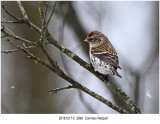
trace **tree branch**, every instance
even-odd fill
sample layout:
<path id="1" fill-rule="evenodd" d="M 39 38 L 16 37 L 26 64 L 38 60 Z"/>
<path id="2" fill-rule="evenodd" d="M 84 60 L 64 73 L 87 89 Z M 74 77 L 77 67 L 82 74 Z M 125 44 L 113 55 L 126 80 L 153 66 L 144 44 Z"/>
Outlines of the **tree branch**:
<path id="1" fill-rule="evenodd" d="M 33 30 L 39 33 L 41 33 L 41 29 L 34 24 L 28 20 L 21 19 L 17 17 L 8 11 L 2 3 L 2 7 L 6 13 L 14 19 L 22 23 L 22 24 L 26 24 L 28 26 Z"/>
<path id="2" fill-rule="evenodd" d="M 45 27 L 48 27 L 48 25 L 53 15 L 55 9 L 56 3 L 56 1 L 55 1 L 51 12 L 47 22 L 46 23 Z"/>
<path id="3" fill-rule="evenodd" d="M 14 19 L 18 21 L 20 21 L 20 19 L 14 15 L 9 12 L 5 7 L 3 3 L 2 6 L 2 7 L 6 13 Z"/>
<path id="4" fill-rule="evenodd" d="M 9 36 L 18 40 L 19 38 L 23 43 L 27 43 L 33 45 L 35 44 L 35 43 L 25 39 L 15 34 L 7 28 L 6 27 L 2 27 L 4 28 L 0 31 L 2 32 L 7 36 Z"/>
<path id="5" fill-rule="evenodd" d="M 19 1 L 17 1 L 17 3 L 20 9 L 23 16 L 25 20 L 28 20 L 28 17 L 26 12 L 21 2 Z"/>
<path id="6" fill-rule="evenodd" d="M 18 23 L 19 24 L 22 22 L 18 21 L 10 21 L 4 20 L 0 22 L 3 23 L 9 23 L 14 24 L 12 23 L 16 24 Z"/>
<path id="7" fill-rule="evenodd" d="M 18 49 L 13 49 L 11 50 L 1 50 L 1 53 L 8 54 L 8 53 L 12 53 L 20 50 Z M 24 48 L 27 49 L 37 48 L 39 46 L 32 45 Z M 44 43 L 41 45 L 45 46 L 49 44 L 48 42 Z"/>
<path id="8" fill-rule="evenodd" d="M 67 89 L 74 88 L 74 86 L 69 85 L 69 86 L 61 88 L 57 88 L 52 90 L 49 90 L 49 93 L 52 94 L 56 93 L 61 90 L 66 90 Z"/>
<path id="9" fill-rule="evenodd" d="M 132 99 L 128 96 L 119 88 L 113 83 L 109 81 L 106 81 L 106 77 L 105 76 L 94 71 L 94 69 L 90 66 L 91 65 L 87 63 L 78 56 L 68 49 L 55 39 L 53 38 L 49 32 L 46 33 L 48 42 L 49 42 L 55 46 L 61 51 L 71 58 L 72 59 L 78 63 L 83 67 L 89 71 L 97 77 L 106 84 L 107 84 L 107 86 L 113 90 L 115 90 L 119 97 L 123 99 L 127 105 L 128 104 L 131 108 L 131 110 L 135 113 L 141 113 L 140 109 L 136 106 Z"/>
<path id="10" fill-rule="evenodd" d="M 44 12 L 44 16 L 43 23 L 43 27 L 45 27 L 46 21 L 45 22 L 47 13 L 48 8 L 48 4 L 47 2 L 45 8 Z M 42 29 L 43 29 L 43 28 L 42 27 Z"/>
<path id="11" fill-rule="evenodd" d="M 40 16 L 40 17 L 42 21 L 44 16 L 43 5 L 43 1 L 38 1 L 38 5 Z"/>
<path id="12" fill-rule="evenodd" d="M 49 65 L 45 62 L 43 61 L 39 58 L 35 56 L 26 49 L 22 47 L 11 40 L 9 38 L 7 41 L 11 43 L 12 45 L 21 50 L 29 56 L 28 58 L 31 58 L 29 59 L 34 60 L 38 62 L 43 65 L 44 65 L 51 70 L 54 71 L 54 69 Z"/>
<path id="13" fill-rule="evenodd" d="M 123 109 L 116 105 L 115 105 L 101 96 L 95 93 L 82 85 L 74 80 L 68 76 L 57 66 L 54 68 L 47 64 L 39 58 L 38 58 L 31 53 L 27 50 L 14 42 L 12 40 L 8 39 L 7 41 L 9 42 L 14 46 L 21 50 L 29 56 L 29 58 L 34 60 L 42 64 L 43 65 L 44 65 L 48 68 L 54 72 L 59 76 L 67 81 L 72 84 L 72 87 L 75 88 L 79 89 L 90 95 L 98 100 L 102 102 L 113 109 L 123 114 L 129 113 L 127 111 Z M 60 70 L 58 72 L 58 74 L 56 70 Z"/>

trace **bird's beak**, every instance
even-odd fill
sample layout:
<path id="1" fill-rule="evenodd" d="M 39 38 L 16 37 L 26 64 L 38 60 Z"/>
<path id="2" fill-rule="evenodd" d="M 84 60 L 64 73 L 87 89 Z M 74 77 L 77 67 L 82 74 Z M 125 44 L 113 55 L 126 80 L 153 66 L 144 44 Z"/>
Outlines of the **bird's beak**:
<path id="1" fill-rule="evenodd" d="M 89 40 L 87 38 L 83 41 L 88 42 L 89 42 Z"/>

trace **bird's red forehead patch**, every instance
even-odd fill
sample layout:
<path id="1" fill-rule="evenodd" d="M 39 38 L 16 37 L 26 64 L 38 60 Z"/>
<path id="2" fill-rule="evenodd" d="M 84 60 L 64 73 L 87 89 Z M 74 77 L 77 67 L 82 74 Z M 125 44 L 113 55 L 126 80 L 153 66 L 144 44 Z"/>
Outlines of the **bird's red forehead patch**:
<path id="1" fill-rule="evenodd" d="M 92 36 L 93 32 L 90 32 L 88 36 L 90 36 L 88 37 Z"/>

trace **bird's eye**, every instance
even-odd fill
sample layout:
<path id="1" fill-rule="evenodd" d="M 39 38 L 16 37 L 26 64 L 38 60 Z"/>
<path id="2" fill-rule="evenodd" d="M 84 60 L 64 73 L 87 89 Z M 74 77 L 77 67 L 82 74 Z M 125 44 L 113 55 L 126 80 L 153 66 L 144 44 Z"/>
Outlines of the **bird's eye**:
<path id="1" fill-rule="evenodd" d="M 89 37 L 88 40 L 91 41 L 95 38 L 92 37 Z"/>

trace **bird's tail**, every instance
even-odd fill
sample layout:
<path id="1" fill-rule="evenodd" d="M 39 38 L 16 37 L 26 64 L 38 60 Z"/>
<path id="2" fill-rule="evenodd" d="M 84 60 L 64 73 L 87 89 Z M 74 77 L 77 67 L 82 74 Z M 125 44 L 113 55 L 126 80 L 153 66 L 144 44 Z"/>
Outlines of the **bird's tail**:
<path id="1" fill-rule="evenodd" d="M 122 78 L 122 76 L 117 72 L 118 71 L 113 68 L 110 68 L 111 75 L 115 75 L 119 77 L 120 78 Z"/>
<path id="2" fill-rule="evenodd" d="M 123 78 L 122 77 L 117 71 L 115 75 L 119 77 L 119 78 Z"/>

